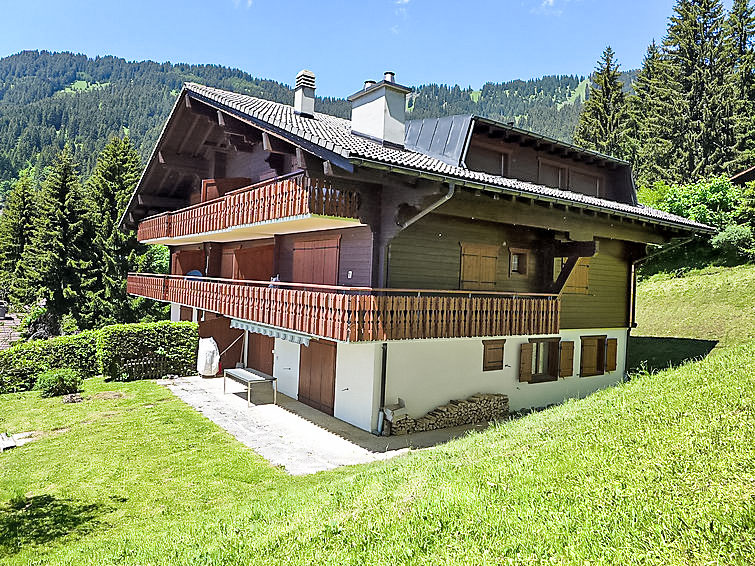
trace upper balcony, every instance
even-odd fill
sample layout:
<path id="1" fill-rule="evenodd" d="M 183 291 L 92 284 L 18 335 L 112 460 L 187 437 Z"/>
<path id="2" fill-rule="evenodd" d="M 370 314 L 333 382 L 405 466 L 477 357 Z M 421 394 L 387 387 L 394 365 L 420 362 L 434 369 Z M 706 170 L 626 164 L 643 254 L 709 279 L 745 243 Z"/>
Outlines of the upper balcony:
<path id="1" fill-rule="evenodd" d="M 209 311 L 236 319 L 334 340 L 346 342 L 525 335 L 550 335 L 559 333 L 560 301 L 558 295 L 431 290 L 383 289 L 206 278 L 163 275 L 131 274 L 128 278 L 128 293 Z"/>
<path id="2" fill-rule="evenodd" d="M 137 237 L 140 242 L 178 245 L 202 242 L 209 236 L 215 241 L 228 241 L 266 238 L 276 234 L 280 234 L 348 227 L 361 224 L 358 219 L 359 195 L 354 191 L 334 187 L 331 182 L 307 177 L 303 173 L 287 177 L 281 177 L 232 191 L 220 197 L 175 211 L 164 213 L 146 218 L 138 226 Z"/>

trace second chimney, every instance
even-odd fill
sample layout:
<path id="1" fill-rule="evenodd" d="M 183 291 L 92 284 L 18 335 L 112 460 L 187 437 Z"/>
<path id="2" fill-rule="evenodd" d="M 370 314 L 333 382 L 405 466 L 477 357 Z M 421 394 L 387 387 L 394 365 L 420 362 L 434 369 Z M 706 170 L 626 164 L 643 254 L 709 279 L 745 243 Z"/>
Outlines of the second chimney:
<path id="1" fill-rule="evenodd" d="M 299 72 L 296 77 L 295 88 L 295 94 L 294 107 L 295 113 L 305 117 L 314 117 L 315 87 L 315 74 L 306 69 Z"/>
<path id="2" fill-rule="evenodd" d="M 412 89 L 396 83 L 394 73 L 386 71 L 383 81 L 376 83 L 372 81 L 365 81 L 364 88 L 348 98 L 352 105 L 351 128 L 353 133 L 367 137 L 388 146 L 403 147 L 405 139 L 405 124 L 406 96 Z"/>

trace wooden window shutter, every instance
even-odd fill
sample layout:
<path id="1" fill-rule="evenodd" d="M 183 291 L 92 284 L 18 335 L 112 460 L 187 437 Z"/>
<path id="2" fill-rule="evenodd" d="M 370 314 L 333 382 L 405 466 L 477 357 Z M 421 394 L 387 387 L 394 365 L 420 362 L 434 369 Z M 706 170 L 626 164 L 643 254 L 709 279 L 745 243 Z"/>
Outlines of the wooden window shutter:
<path id="1" fill-rule="evenodd" d="M 492 340 L 488 341 L 483 341 L 483 371 L 503 370 L 504 362 L 503 360 L 505 340 Z"/>
<path id="2" fill-rule="evenodd" d="M 605 372 L 615 371 L 617 367 L 617 357 L 618 339 L 608 339 L 606 342 L 606 365 Z"/>
<path id="3" fill-rule="evenodd" d="M 574 342 L 570 341 L 562 341 L 560 347 L 560 352 L 559 377 L 568 377 L 573 375 L 573 366 Z"/>
<path id="4" fill-rule="evenodd" d="M 591 376 L 597 374 L 597 352 L 598 338 L 582 338 L 581 349 L 581 370 L 580 374 L 583 376 Z"/>
<path id="5" fill-rule="evenodd" d="M 529 383 L 532 381 L 532 365 L 533 343 L 525 343 L 521 345 L 520 354 L 520 364 L 519 381 Z"/>
<path id="6" fill-rule="evenodd" d="M 460 287 L 464 289 L 479 290 L 494 289 L 496 285 L 497 275 L 497 266 L 499 254 L 499 246 L 467 243 L 461 243 L 461 252 Z"/>

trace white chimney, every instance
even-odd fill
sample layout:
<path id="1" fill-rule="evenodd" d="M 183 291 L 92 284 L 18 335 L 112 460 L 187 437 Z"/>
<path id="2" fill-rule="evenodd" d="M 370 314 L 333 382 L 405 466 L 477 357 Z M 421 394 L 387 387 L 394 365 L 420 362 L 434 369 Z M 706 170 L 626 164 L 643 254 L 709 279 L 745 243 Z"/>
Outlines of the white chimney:
<path id="1" fill-rule="evenodd" d="M 315 74 L 306 69 L 299 72 L 296 77 L 295 88 L 295 96 L 294 105 L 295 113 L 307 117 L 314 117 L 315 87 Z"/>
<path id="2" fill-rule="evenodd" d="M 403 147 L 405 138 L 405 123 L 406 95 L 412 90 L 396 83 L 394 72 L 386 72 L 383 81 L 376 83 L 372 81 L 366 81 L 362 90 L 352 95 L 348 99 L 352 104 L 351 128 L 353 133 L 370 138 L 390 146 Z"/>

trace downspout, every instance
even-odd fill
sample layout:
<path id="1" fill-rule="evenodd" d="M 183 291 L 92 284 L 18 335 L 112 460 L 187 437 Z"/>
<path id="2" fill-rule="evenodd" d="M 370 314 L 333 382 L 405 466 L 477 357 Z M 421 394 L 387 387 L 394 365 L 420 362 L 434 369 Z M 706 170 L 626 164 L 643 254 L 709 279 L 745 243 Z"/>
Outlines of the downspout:
<path id="1" fill-rule="evenodd" d="M 630 297 L 630 315 L 629 326 L 627 329 L 627 335 L 625 351 L 624 382 L 628 381 L 628 371 L 629 343 L 632 328 L 636 327 L 636 271 L 639 264 L 647 260 L 658 256 L 671 250 L 676 249 L 686 244 L 696 238 L 693 236 L 682 240 L 671 246 L 662 249 L 654 253 L 650 254 L 631 262 L 630 279 L 631 290 Z"/>
<path id="2" fill-rule="evenodd" d="M 382 436 L 385 419 L 385 413 L 384 409 L 387 377 L 387 354 L 388 344 L 383 342 L 382 347 L 381 380 L 380 393 L 379 410 L 377 428 L 377 436 Z"/>
<path id="3" fill-rule="evenodd" d="M 400 225 L 402 230 L 405 229 L 436 209 L 445 203 L 453 197 L 455 192 L 455 183 L 449 183 L 449 187 L 447 193 L 437 201 L 432 204 L 428 207 L 422 210 L 417 214 Z"/>

